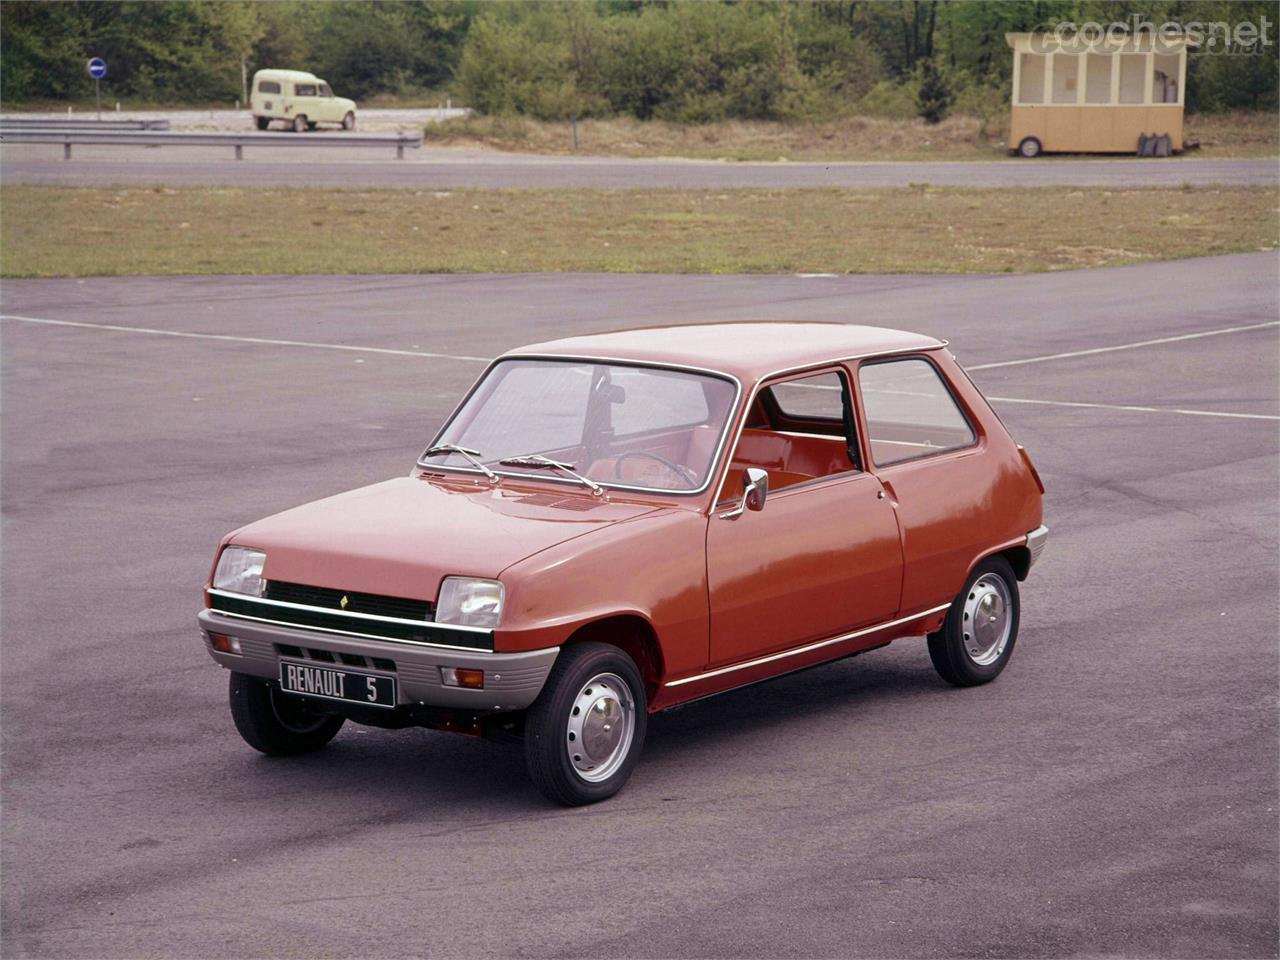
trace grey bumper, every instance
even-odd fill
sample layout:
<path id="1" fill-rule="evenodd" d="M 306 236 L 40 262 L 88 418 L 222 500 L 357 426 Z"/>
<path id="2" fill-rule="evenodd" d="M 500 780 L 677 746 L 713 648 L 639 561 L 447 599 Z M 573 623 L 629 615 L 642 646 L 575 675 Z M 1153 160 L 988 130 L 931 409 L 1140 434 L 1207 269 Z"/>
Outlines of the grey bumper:
<path id="1" fill-rule="evenodd" d="M 224 615 L 205 609 L 197 617 L 209 653 L 216 662 L 232 671 L 278 680 L 282 646 L 294 649 L 285 656 L 292 660 L 300 659 L 317 665 L 396 677 L 398 703 L 449 707 L 480 711 L 525 709 L 538 696 L 560 649 L 556 647 L 520 653 L 502 653 L 435 648 L 424 645 L 365 639 L 258 622 Z M 480 669 L 485 673 L 484 690 L 473 690 L 443 685 L 440 667 Z M 214 650 L 209 639 L 210 631 L 237 639 L 242 653 L 230 654 Z M 344 661 L 343 656 L 363 658 L 363 663 Z"/>
<path id="2" fill-rule="evenodd" d="M 1026 535 L 1026 543 L 1030 556 L 1029 568 L 1034 566 L 1041 554 L 1047 541 L 1049 530 L 1047 526 L 1042 525 Z"/>

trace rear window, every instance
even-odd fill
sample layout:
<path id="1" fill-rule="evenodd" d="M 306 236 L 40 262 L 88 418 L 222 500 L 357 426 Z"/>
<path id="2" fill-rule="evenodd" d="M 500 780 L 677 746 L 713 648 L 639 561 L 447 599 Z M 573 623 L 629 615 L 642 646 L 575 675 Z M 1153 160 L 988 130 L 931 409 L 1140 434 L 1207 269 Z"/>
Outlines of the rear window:
<path id="1" fill-rule="evenodd" d="M 294 96 L 317 96 L 317 88 L 315 84 L 294 84 Z"/>
<path id="2" fill-rule="evenodd" d="M 266 94 L 281 94 L 281 85 L 277 82 L 264 80 L 259 82 L 258 87 L 258 92 Z"/>
<path id="3" fill-rule="evenodd" d="M 860 368 L 859 377 L 873 460 L 879 465 L 899 462 L 971 445 L 976 438 L 972 428 L 936 369 L 927 361 L 915 358 L 867 364 Z"/>

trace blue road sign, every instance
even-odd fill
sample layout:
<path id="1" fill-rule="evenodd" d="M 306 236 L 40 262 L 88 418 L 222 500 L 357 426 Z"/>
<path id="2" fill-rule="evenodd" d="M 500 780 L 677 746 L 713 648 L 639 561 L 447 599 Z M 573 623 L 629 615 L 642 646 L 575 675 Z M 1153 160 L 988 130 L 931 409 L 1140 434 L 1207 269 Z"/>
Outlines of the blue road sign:
<path id="1" fill-rule="evenodd" d="M 87 66 L 88 74 L 95 79 L 103 79 L 107 74 L 107 64 L 102 58 L 94 57 L 88 61 Z"/>

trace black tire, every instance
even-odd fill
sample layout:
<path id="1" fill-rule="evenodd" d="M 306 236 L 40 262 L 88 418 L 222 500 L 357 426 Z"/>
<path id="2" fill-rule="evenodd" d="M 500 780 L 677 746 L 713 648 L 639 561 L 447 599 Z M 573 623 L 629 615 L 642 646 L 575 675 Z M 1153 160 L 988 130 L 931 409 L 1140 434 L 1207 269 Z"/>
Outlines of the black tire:
<path id="1" fill-rule="evenodd" d="M 265 679 L 233 672 L 230 676 L 229 695 L 231 714 L 238 732 L 251 747 L 270 756 L 285 756 L 316 751 L 328 744 L 346 722 L 343 717 L 319 713 L 310 709 L 304 700 L 282 693 L 275 684 Z"/>
<path id="2" fill-rule="evenodd" d="M 349 131 L 354 131 L 356 128 L 356 118 L 354 113 L 349 111 L 344 117 L 342 123 L 342 129 Z"/>
<path id="3" fill-rule="evenodd" d="M 1002 557 L 991 557 L 979 564 L 970 575 L 963 590 L 953 603 L 940 630 L 928 636 L 928 650 L 934 667 L 944 680 L 956 686 L 974 686 L 992 681 L 1002 672 L 1012 655 L 1018 634 L 1020 618 L 1020 603 L 1017 580 L 1009 563 Z M 995 594 L 1003 604 L 1008 625 L 1008 634 L 999 633 L 989 647 L 980 647 L 974 627 L 982 612 L 987 590 Z M 997 578 L 1004 589 L 1002 595 L 993 578 Z M 967 619 L 967 606 L 973 613 L 972 619 Z M 982 655 L 974 656 L 975 649 Z"/>
<path id="4" fill-rule="evenodd" d="M 524 747 L 527 767 L 533 782 L 546 797 L 569 807 L 601 801 L 613 795 L 626 783 L 643 748 L 647 723 L 647 701 L 643 680 L 631 657 L 619 649 L 605 643 L 589 642 L 568 646 L 561 651 L 540 694 L 526 714 Z M 596 772 L 579 769 L 595 761 L 585 747 L 594 737 L 585 727 L 592 717 L 608 718 L 611 698 L 624 718 L 629 710 L 630 732 L 623 730 L 609 755 L 603 754 Z M 610 689 L 614 681 L 611 677 L 625 682 L 626 691 Z M 584 731 L 580 739 L 574 732 L 575 726 Z M 600 725 L 597 730 L 610 731 L 610 725 Z M 601 780 L 588 779 L 608 773 Z M 630 708 L 624 703 L 630 697 Z"/>
<path id="5" fill-rule="evenodd" d="M 1038 157 L 1042 152 L 1042 145 L 1038 138 L 1034 137 L 1025 137 L 1019 144 L 1017 153 L 1021 156 L 1028 159 Z"/>
<path id="6" fill-rule="evenodd" d="M 297 115 L 292 122 L 292 130 L 296 133 L 304 133 L 309 129 L 309 125 L 305 115 Z"/>
<path id="7" fill-rule="evenodd" d="M 256 129 L 260 131 L 264 131 L 268 129 L 270 122 L 270 118 L 258 116 L 253 119 L 255 119 Z"/>

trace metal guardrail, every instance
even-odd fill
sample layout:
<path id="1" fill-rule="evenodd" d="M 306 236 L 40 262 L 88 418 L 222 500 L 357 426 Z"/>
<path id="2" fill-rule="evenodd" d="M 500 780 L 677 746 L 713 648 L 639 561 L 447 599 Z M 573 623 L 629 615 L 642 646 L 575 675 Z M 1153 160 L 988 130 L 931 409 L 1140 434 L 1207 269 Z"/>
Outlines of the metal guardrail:
<path id="1" fill-rule="evenodd" d="M 243 147 L 348 147 L 395 146 L 398 159 L 403 159 L 405 147 L 419 149 L 423 141 L 423 133 L 368 134 L 364 133 L 195 132 L 75 130 L 55 129 L 17 129 L 0 123 L 0 143 L 60 143 L 64 145 L 64 159 L 72 159 L 72 144 L 126 145 L 133 146 L 233 146 L 236 160 L 243 159 Z"/>
<path id="2" fill-rule="evenodd" d="M 81 117 L 67 117 L 0 117 L 0 128 L 8 130 L 63 130 L 83 131 L 87 130 L 110 131 L 169 131 L 171 122 L 167 119 L 115 119 L 99 120 Z"/>

